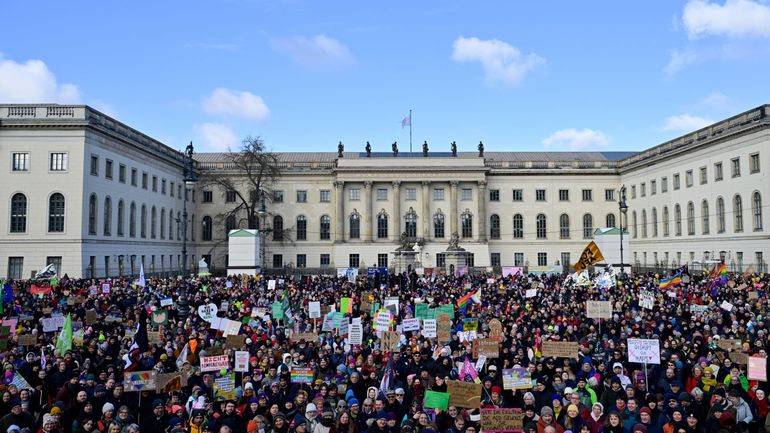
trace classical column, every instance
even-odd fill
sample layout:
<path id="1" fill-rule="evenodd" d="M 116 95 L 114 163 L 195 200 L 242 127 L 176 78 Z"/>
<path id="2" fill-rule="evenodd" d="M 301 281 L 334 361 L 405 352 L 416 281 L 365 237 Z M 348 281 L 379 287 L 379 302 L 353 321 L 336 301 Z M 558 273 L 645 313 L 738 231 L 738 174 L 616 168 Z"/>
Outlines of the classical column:
<path id="1" fill-rule="evenodd" d="M 430 202 L 429 189 L 430 181 L 422 181 L 422 215 L 421 215 L 423 230 L 422 229 L 423 235 L 422 234 L 423 239 L 428 240 L 429 238 L 431 217 L 430 212 Z"/>
<path id="2" fill-rule="evenodd" d="M 401 234 L 401 222 L 400 199 L 400 181 L 392 181 L 393 197 L 392 196 L 393 203 L 393 208 L 392 223 L 393 228 L 390 234 L 390 241 L 399 241 Z"/>
<path id="3" fill-rule="evenodd" d="M 452 234 L 456 232 L 459 234 L 457 226 L 458 218 L 457 211 L 458 213 L 458 194 L 457 194 L 459 182 L 454 180 L 450 182 L 450 206 L 448 218 L 449 220 L 449 232 L 448 237 L 451 238 Z"/>
<path id="4" fill-rule="evenodd" d="M 364 201 L 365 201 L 363 213 L 364 213 L 363 220 L 364 227 L 363 234 L 363 240 L 368 242 L 372 240 L 372 194 L 373 190 L 371 181 L 364 181 Z"/>
<path id="5" fill-rule="evenodd" d="M 478 239 L 482 242 L 487 242 L 486 223 L 486 188 L 487 182 L 483 180 L 478 182 L 478 194 L 477 198 L 478 212 Z"/>
<path id="6" fill-rule="evenodd" d="M 345 220 L 344 212 L 344 181 L 335 181 L 334 185 L 336 193 L 335 196 L 336 204 L 335 227 L 336 227 L 334 239 L 336 243 L 341 243 L 344 239 L 344 218 Z"/>

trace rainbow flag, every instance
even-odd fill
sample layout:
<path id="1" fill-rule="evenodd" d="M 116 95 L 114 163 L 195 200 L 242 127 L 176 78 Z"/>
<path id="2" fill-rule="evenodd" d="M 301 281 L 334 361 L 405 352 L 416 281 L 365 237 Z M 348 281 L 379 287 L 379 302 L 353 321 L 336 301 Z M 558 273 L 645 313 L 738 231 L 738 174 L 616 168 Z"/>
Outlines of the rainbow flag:
<path id="1" fill-rule="evenodd" d="M 726 283 L 727 279 L 726 263 L 723 261 L 721 264 L 717 273 L 718 276 L 721 277 L 721 281 L 723 284 Z"/>
<path id="2" fill-rule="evenodd" d="M 459 299 L 457 305 L 458 309 L 463 310 L 467 307 L 468 301 L 472 299 L 476 293 L 477 292 L 471 292 Z"/>
<path id="3" fill-rule="evenodd" d="M 661 280 L 660 283 L 659 288 L 662 289 L 666 289 L 682 282 L 681 280 L 681 276 L 677 274 Z"/>

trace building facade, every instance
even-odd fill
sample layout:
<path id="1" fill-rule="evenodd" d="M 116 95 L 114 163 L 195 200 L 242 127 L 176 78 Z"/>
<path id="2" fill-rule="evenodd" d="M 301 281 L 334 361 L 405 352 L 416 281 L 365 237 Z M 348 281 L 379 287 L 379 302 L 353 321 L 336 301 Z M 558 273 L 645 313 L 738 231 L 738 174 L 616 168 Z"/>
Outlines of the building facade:
<path id="1" fill-rule="evenodd" d="M 641 268 L 662 269 L 723 258 L 732 269 L 764 269 L 769 248 L 763 222 L 762 198 L 768 193 L 768 145 L 770 141 L 770 106 L 764 105 L 642 152 L 459 152 L 404 153 L 314 152 L 277 153 L 281 174 L 261 214 L 263 267 L 279 269 L 306 268 L 314 272 L 341 267 L 389 267 L 403 234 L 420 245 L 418 260 L 424 268 L 442 268 L 446 248 L 453 233 L 457 233 L 474 266 L 560 266 L 569 268 L 599 227 L 618 227 L 621 222 L 618 204 L 620 186 L 626 186 L 628 210 L 624 223 L 631 243 L 624 262 Z M 5 232 L 0 239 L 0 276 L 27 277 L 50 261 L 58 264 L 62 273 L 100 277 L 136 273 L 142 262 L 146 272 L 179 272 L 182 238 L 187 235 L 188 264 L 204 256 L 213 272 L 223 272 L 228 261 L 226 234 L 231 229 L 245 227 L 246 218 L 224 218 L 224 212 L 237 206 L 233 192 L 201 184 L 187 197 L 189 229 L 182 234 L 183 183 L 182 154 L 89 107 L 49 105 L 1 105 L 0 110 L 0 161 L 7 169 L 1 171 L 0 194 L 9 205 L 0 215 L 0 226 Z M 224 153 L 194 154 L 200 177 L 213 170 L 235 176 Z"/>

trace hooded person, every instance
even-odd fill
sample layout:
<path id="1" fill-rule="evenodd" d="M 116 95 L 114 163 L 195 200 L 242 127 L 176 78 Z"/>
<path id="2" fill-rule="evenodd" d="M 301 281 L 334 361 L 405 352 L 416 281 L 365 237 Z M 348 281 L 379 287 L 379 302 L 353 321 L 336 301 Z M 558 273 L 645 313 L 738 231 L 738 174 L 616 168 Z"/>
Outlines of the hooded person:
<path id="1" fill-rule="evenodd" d="M 334 425 L 334 414 L 333 410 L 329 407 L 324 407 L 321 413 L 319 422 L 314 428 L 313 433 L 330 433 L 330 432 Z"/>
<path id="2" fill-rule="evenodd" d="M 564 429 L 561 425 L 556 422 L 554 415 L 553 409 L 545 405 L 541 410 L 539 419 L 537 422 L 537 429 L 538 433 L 546 433 L 545 431 L 546 427 L 553 427 L 557 433 L 564 433 Z"/>

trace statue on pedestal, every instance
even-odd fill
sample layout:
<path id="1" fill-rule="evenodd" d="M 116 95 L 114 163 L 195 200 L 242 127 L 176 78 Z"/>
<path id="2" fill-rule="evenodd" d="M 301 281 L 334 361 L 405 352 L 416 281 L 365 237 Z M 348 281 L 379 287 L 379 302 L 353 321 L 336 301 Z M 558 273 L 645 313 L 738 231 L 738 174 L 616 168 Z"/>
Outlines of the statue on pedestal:
<path id="1" fill-rule="evenodd" d="M 393 156 L 396 157 L 398 156 L 398 149 L 397 142 L 395 142 L 392 144 L 392 148 Z"/>
<path id="2" fill-rule="evenodd" d="M 428 145 L 426 140 L 422 146 L 423 157 L 428 157 L 428 152 L 429 150 Z"/>
<path id="3" fill-rule="evenodd" d="M 484 147 L 483 142 L 480 141 L 478 145 L 479 157 L 483 157 L 484 155 Z"/>
<path id="4" fill-rule="evenodd" d="M 451 144 L 451 151 L 452 157 L 457 157 L 457 146 L 455 141 L 454 140 Z"/>
<path id="5" fill-rule="evenodd" d="M 340 141 L 338 145 L 338 158 L 342 158 L 343 157 L 344 147 L 343 143 Z"/>
<path id="6" fill-rule="evenodd" d="M 366 157 L 370 157 L 371 155 L 371 146 L 368 140 L 365 147 Z"/>
<path id="7" fill-rule="evenodd" d="M 460 249 L 459 244 L 459 235 L 456 231 L 451 234 L 451 235 L 448 247 L 448 250 L 456 250 Z"/>
<path id="8" fill-rule="evenodd" d="M 405 231 L 401 233 L 399 240 L 399 246 L 398 250 L 411 250 L 412 248 L 412 244 L 409 239 L 407 235 L 406 231 Z"/>

